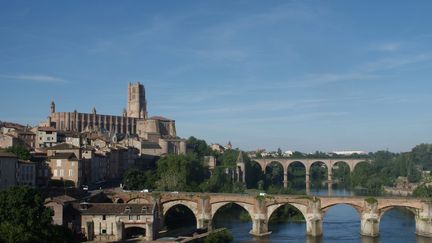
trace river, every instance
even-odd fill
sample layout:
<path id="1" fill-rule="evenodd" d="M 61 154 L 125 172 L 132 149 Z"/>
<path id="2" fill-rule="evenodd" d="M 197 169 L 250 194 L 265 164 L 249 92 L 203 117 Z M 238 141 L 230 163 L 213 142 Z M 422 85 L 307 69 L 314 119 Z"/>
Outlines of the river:
<path id="1" fill-rule="evenodd" d="M 217 217 L 214 222 L 214 226 L 228 228 L 234 237 L 234 242 L 257 242 L 261 243 L 274 242 L 284 242 L 329 243 L 333 242 L 348 243 L 354 242 L 369 243 L 408 243 L 412 242 L 423 243 L 432 243 L 432 238 L 416 237 L 415 230 L 415 226 L 414 215 L 407 211 L 402 209 L 392 209 L 385 213 L 380 223 L 380 236 L 374 239 L 360 236 L 360 219 L 358 214 L 355 209 L 348 205 L 341 204 L 331 207 L 324 216 L 323 223 L 323 236 L 318 238 L 305 236 L 306 225 L 303 221 L 295 223 L 291 222 L 275 224 L 269 224 L 269 229 L 272 233 L 268 236 L 260 238 L 253 237 L 249 233 L 252 227 L 251 222 L 245 222 L 241 220 L 233 214 L 225 214 L 221 217 Z M 332 196 L 344 196 L 352 194 L 349 190 L 333 189 Z M 317 195 L 327 195 L 327 190 L 315 190 L 310 193 Z"/>

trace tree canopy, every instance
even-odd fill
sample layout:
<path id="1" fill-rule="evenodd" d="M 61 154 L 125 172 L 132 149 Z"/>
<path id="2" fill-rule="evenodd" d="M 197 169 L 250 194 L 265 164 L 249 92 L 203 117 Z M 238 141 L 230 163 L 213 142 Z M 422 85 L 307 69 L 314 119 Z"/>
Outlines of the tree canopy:
<path id="1" fill-rule="evenodd" d="M 29 160 L 31 157 L 30 153 L 25 147 L 21 146 L 14 146 L 6 148 L 6 152 L 9 152 L 15 154 L 19 159 L 24 160 Z"/>
<path id="2" fill-rule="evenodd" d="M 57 227 L 51 224 L 52 219 L 51 218 L 52 211 L 44 206 L 44 201 L 40 193 L 33 189 L 30 189 L 26 187 L 13 187 L 6 190 L 0 191 L 0 242 L 68 242 L 72 242 L 73 240 L 71 233 L 61 227 Z"/>

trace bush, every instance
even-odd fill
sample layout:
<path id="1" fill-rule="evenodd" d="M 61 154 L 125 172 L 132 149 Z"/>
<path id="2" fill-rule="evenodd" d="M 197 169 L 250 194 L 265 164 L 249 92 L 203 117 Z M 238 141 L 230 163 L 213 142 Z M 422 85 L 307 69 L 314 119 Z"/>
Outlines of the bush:
<path id="1" fill-rule="evenodd" d="M 233 238 L 229 231 L 225 229 L 217 232 L 213 232 L 211 233 L 205 238 L 204 243 L 225 243 L 230 242 L 234 239 Z"/>
<path id="2" fill-rule="evenodd" d="M 418 197 L 425 197 L 432 198 L 432 186 L 422 185 L 414 189 L 413 196 Z"/>

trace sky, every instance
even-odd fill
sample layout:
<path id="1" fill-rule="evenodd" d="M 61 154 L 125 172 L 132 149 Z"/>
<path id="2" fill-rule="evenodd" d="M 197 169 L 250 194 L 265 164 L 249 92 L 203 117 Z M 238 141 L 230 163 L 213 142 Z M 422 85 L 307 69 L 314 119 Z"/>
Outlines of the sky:
<path id="1" fill-rule="evenodd" d="M 419 143 L 432 143 L 432 13 L 432 1 L 356 1 L 352 0 L 306 1 L 186 1 L 8 1 L 0 0 L 0 120 L 36 125 L 48 117 L 50 101 L 55 100 L 57 111 L 71 111 L 90 112 L 94 106 L 100 114 L 120 115 L 126 104 L 128 83 L 139 81 L 145 85 L 149 115 L 161 115 L 176 120 L 177 134 L 182 137 L 193 136 L 224 145 L 230 141 L 236 147 L 246 150 L 256 149 L 314 151 L 361 150 L 373 152 L 378 150 L 407 151 Z"/>

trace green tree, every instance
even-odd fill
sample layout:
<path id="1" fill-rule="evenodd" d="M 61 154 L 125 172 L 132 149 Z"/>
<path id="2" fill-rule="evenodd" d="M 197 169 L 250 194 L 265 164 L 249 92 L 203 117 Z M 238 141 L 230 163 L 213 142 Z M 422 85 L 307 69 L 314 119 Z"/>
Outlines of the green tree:
<path id="1" fill-rule="evenodd" d="M 31 157 L 30 153 L 25 147 L 21 146 L 17 145 L 19 146 L 15 146 L 9 147 L 6 149 L 6 152 L 14 153 L 19 159 L 24 160 L 29 160 Z"/>
<path id="2" fill-rule="evenodd" d="M 158 160 L 157 163 L 157 172 L 159 179 L 157 180 L 156 185 L 159 190 L 174 191 L 195 191 L 199 190 L 199 185 L 207 178 L 209 173 L 208 168 L 203 166 L 203 162 L 197 158 L 197 156 L 193 154 L 189 154 L 187 155 L 169 155 Z"/>
<path id="3" fill-rule="evenodd" d="M 156 182 L 158 178 L 154 170 L 142 171 L 132 168 L 127 171 L 124 175 L 123 180 L 123 184 L 126 189 L 135 190 L 150 189 L 155 187 L 155 182 Z"/>
<path id="4" fill-rule="evenodd" d="M 432 186 L 429 185 L 429 186 L 423 184 L 415 189 L 413 193 L 413 196 L 418 197 L 425 197 L 432 198 Z"/>
<path id="5" fill-rule="evenodd" d="M 226 150 L 225 152 L 218 157 L 218 159 L 221 163 L 220 164 L 225 167 L 235 167 L 237 158 L 239 153 L 239 151 L 237 150 Z"/>
<path id="6" fill-rule="evenodd" d="M 428 170 L 432 170 L 432 144 L 421 144 L 414 147 L 411 152 L 413 158 L 413 162 L 416 164 L 420 165 L 426 169 Z"/>
<path id="7" fill-rule="evenodd" d="M 25 187 L 14 187 L 0 192 L 0 241 L 9 243 L 16 242 L 73 242 L 72 234 L 66 229 L 56 227 L 51 224 L 51 215 L 52 211 L 44 206 L 44 201 L 41 195 L 36 190 Z"/>
<path id="8" fill-rule="evenodd" d="M 192 136 L 188 138 L 187 143 L 186 141 L 188 153 L 192 153 L 196 155 L 200 158 L 204 157 L 202 156 L 207 156 L 212 154 L 212 150 L 211 149 L 207 144 L 205 140 L 198 139 Z"/>

